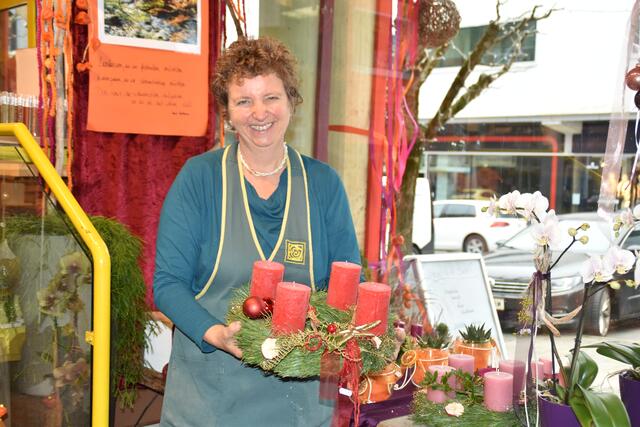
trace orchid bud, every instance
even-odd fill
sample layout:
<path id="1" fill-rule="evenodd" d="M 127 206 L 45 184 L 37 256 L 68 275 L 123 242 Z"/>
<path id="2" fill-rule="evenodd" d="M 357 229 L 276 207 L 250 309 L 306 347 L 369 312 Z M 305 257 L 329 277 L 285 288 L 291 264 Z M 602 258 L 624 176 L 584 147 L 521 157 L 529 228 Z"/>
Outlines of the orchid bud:
<path id="1" fill-rule="evenodd" d="M 583 244 L 587 244 L 589 240 L 588 236 L 581 236 L 578 240 Z"/>
<path id="2" fill-rule="evenodd" d="M 583 230 L 586 231 L 590 228 L 590 227 L 588 223 L 584 223 L 578 228 Z"/>
<path id="3" fill-rule="evenodd" d="M 574 228 L 569 228 L 568 231 L 569 236 L 574 237 L 576 236 L 577 232 L 578 231 Z"/>
<path id="4" fill-rule="evenodd" d="M 621 286 L 619 282 L 617 281 L 611 281 L 613 282 L 609 282 L 608 284 L 611 288 L 615 290 L 619 290 Z"/>

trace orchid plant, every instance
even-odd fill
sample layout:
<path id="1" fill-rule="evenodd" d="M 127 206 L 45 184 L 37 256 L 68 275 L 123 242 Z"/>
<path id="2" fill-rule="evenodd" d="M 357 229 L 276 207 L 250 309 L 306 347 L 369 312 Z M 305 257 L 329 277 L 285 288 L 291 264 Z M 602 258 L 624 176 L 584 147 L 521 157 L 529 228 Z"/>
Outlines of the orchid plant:
<path id="1" fill-rule="evenodd" d="M 533 259 L 536 270 L 529 284 L 519 319 L 533 331 L 529 352 L 529 367 L 532 356 L 534 338 L 538 327 L 545 325 L 549 331 L 553 358 L 560 360 L 553 336 L 560 336 L 556 325 L 570 321 L 579 313 L 577 331 L 569 371 L 561 368 L 566 386 L 559 385 L 553 372 L 553 391 L 559 400 L 570 405 L 582 425 L 609 425 L 613 419 L 615 426 L 630 426 L 629 420 L 620 398 L 612 393 L 597 393 L 589 389 L 597 374 L 597 364 L 585 353 L 580 351 L 585 314 L 584 308 L 591 297 L 608 288 L 619 289 L 623 284 L 636 287 L 640 273 L 635 254 L 614 245 L 610 247 L 605 255 L 593 255 L 582 264 L 581 273 L 584 285 L 582 305 L 570 313 L 559 319 L 552 317 L 550 313 L 551 296 L 550 279 L 552 269 L 575 242 L 588 243 L 588 222 L 567 230 L 571 240 L 553 262 L 552 251 L 560 249 L 563 234 L 554 210 L 548 210 L 549 202 L 540 192 L 524 193 L 514 191 L 498 198 L 493 198 L 485 211 L 489 214 L 513 214 L 533 223 L 531 234 L 535 244 Z M 626 211 L 614 220 L 613 229 L 617 236 L 624 227 L 631 226 L 640 218 L 640 206 L 631 211 Z M 632 269 L 636 263 L 635 280 L 615 280 L 616 275 L 625 274 Z"/>

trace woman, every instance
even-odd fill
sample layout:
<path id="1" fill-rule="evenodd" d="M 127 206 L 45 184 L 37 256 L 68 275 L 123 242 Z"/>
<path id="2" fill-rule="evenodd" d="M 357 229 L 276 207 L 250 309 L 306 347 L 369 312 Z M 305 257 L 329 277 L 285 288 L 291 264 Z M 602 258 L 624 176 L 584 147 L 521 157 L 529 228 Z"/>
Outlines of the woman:
<path id="1" fill-rule="evenodd" d="M 297 87 L 294 58 L 284 45 L 272 39 L 263 38 L 255 40 L 243 39 L 232 44 L 218 60 L 213 87 L 214 95 L 228 124 L 235 130 L 237 142 L 224 148 L 194 157 L 187 162 L 177 177 L 164 202 L 158 233 L 154 289 L 155 303 L 176 325 L 165 393 L 161 426 L 312 426 L 329 424 L 332 409 L 319 404 L 318 381 L 285 381 L 242 364 L 234 336 L 241 329 L 238 321 L 225 326 L 224 320 L 230 298 L 236 288 L 249 282 L 254 260 L 271 259 L 285 264 L 285 280 L 326 288 L 332 262 L 338 260 L 359 263 L 359 252 L 344 188 L 336 172 L 327 165 L 300 154 L 285 143 L 284 137 L 295 107 L 301 100 Z"/>

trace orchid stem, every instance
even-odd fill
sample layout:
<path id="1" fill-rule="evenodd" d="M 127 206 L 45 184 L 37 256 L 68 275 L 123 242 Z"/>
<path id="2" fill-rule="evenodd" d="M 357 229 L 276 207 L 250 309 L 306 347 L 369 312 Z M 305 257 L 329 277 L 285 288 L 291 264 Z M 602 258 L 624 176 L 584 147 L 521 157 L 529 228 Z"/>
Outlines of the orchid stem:
<path id="1" fill-rule="evenodd" d="M 580 350 L 585 315 L 586 309 L 585 311 L 586 304 L 590 296 L 588 291 L 589 289 L 589 284 L 585 284 L 583 298 L 582 307 L 578 323 L 576 337 L 572 354 L 571 364 L 569 374 L 567 381 L 568 388 L 565 397 L 565 404 L 569 404 L 569 399 L 573 392 L 574 386 L 575 385 L 573 380 L 578 354 Z"/>

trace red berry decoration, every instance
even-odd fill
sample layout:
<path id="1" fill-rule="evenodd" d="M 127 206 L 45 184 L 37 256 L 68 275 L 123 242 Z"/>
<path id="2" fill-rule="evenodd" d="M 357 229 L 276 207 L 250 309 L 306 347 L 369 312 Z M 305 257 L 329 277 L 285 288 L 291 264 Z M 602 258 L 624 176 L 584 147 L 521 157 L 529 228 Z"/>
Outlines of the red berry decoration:
<path id="1" fill-rule="evenodd" d="M 255 296 L 250 296 L 243 302 L 243 312 L 248 318 L 253 319 L 257 319 L 263 317 L 266 305 L 262 298 Z"/>
<path id="2" fill-rule="evenodd" d="M 263 298 L 263 301 L 265 305 L 264 312 L 266 314 L 272 314 L 273 312 L 274 303 L 273 299 L 269 298 Z"/>
<path id="3" fill-rule="evenodd" d="M 332 323 L 327 326 L 327 332 L 330 334 L 335 334 L 337 331 L 337 326 L 333 323 Z"/>
<path id="4" fill-rule="evenodd" d="M 634 68 L 627 72 L 625 80 L 627 87 L 634 91 L 640 91 L 640 65 L 636 65 Z"/>

